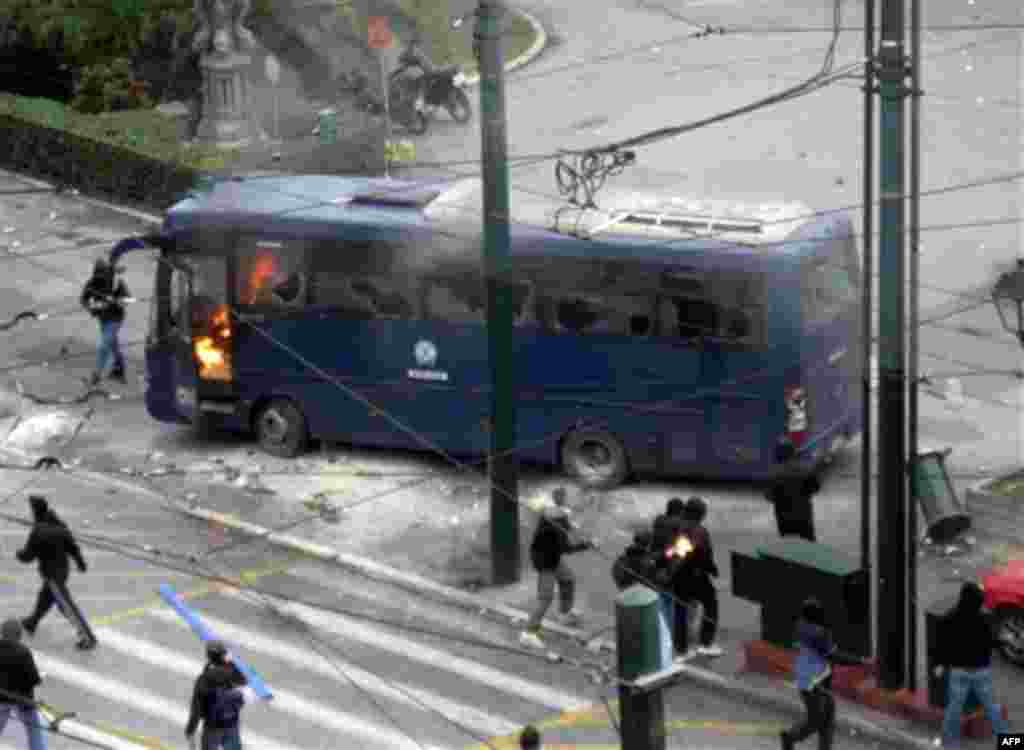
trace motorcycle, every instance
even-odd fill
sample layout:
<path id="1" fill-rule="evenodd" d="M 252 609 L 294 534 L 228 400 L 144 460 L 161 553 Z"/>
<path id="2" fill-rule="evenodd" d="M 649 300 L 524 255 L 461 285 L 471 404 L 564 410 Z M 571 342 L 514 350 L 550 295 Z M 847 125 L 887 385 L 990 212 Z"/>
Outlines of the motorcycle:
<path id="1" fill-rule="evenodd" d="M 461 124 L 467 123 L 472 118 L 472 109 L 470 100 L 463 88 L 465 78 L 457 65 L 449 65 L 423 74 L 416 79 L 421 103 L 420 108 L 429 117 L 433 117 L 440 108 L 446 110 L 453 120 Z"/>
<path id="2" fill-rule="evenodd" d="M 369 77 L 360 70 L 349 76 L 343 74 L 338 86 L 340 94 L 346 94 L 352 98 L 355 108 L 375 116 L 383 117 L 389 108 L 391 120 L 417 136 L 426 132 L 428 123 L 415 81 L 407 79 L 392 78 L 389 82 L 389 101 L 386 109 L 384 102 L 371 90 Z M 312 135 L 319 135 L 320 127 L 318 123 L 313 129 Z"/>

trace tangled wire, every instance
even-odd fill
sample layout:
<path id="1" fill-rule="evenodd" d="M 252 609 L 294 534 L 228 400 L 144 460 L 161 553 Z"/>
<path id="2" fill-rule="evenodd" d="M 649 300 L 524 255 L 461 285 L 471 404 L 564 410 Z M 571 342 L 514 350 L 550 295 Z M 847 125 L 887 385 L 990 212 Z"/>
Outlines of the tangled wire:
<path id="1" fill-rule="evenodd" d="M 560 194 L 566 197 L 571 204 L 587 208 L 597 208 L 593 198 L 603 185 L 607 177 L 618 174 L 635 161 L 635 152 L 629 150 L 623 151 L 614 150 L 610 151 L 588 151 L 580 153 L 567 153 L 559 157 L 555 167 L 555 176 Z"/>

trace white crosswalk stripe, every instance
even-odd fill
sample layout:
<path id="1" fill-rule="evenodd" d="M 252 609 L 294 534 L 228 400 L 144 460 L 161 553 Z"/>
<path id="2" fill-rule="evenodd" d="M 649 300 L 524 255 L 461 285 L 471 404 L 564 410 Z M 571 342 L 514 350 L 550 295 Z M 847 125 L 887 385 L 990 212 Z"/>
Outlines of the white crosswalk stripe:
<path id="1" fill-rule="evenodd" d="M 188 718 L 188 711 L 178 702 L 171 702 L 137 685 L 131 685 L 83 668 L 34 649 L 34 654 L 38 667 L 53 674 L 52 680 L 70 683 L 82 690 L 107 698 L 115 697 L 118 704 L 177 725 L 183 728 Z M 292 745 L 271 740 L 256 734 L 245 732 L 245 746 L 254 750 L 300 750 Z M 140 654 L 131 654 L 136 658 Z"/>
<path id="2" fill-rule="evenodd" d="M 267 596 L 280 604 L 281 608 L 313 626 L 340 638 L 359 642 L 421 664 L 437 668 L 502 692 L 520 697 L 530 702 L 565 711 L 577 710 L 592 703 L 582 697 L 534 683 L 438 649 L 389 634 L 383 630 L 334 613 L 329 614 L 306 605 L 291 603 L 273 596 Z M 235 590 L 227 590 L 223 593 L 228 597 L 246 601 L 245 595 Z"/>
<path id="3" fill-rule="evenodd" d="M 377 746 L 386 744 L 396 748 L 416 748 L 420 750 L 442 750 L 428 745 L 420 744 L 407 736 L 383 726 L 368 721 L 354 714 L 340 711 L 325 704 L 301 697 L 292 692 L 275 687 L 273 700 L 269 703 L 260 703 L 270 710 L 284 712 L 303 722 L 320 726 L 345 735 L 357 735 Z M 138 639 L 110 628 L 97 628 L 95 633 L 104 647 L 112 648 L 134 658 L 192 680 L 204 668 L 204 663 L 144 640 Z M 249 744 L 247 732 L 245 744 Z"/>
<path id="4" fill-rule="evenodd" d="M 203 620 L 218 636 L 243 647 L 249 653 L 258 653 L 285 660 L 298 667 L 334 680 L 346 681 L 350 679 L 360 687 L 380 697 L 422 710 L 426 706 L 440 713 L 453 722 L 489 736 L 511 734 L 521 725 L 506 718 L 493 716 L 474 707 L 457 702 L 431 691 L 386 680 L 347 661 L 335 660 L 344 672 L 344 676 L 330 664 L 314 653 L 287 645 L 280 640 L 261 635 L 249 629 L 238 627 L 204 613 Z M 148 614 L 187 631 L 190 627 L 174 613 L 165 609 L 156 609 Z"/>

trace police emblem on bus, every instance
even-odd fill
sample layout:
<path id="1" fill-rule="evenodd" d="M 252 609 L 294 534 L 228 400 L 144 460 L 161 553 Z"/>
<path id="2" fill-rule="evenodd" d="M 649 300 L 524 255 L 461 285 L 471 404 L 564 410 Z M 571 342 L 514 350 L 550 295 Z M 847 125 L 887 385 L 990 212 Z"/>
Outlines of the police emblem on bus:
<path id="1" fill-rule="evenodd" d="M 437 348 L 430 342 L 426 340 L 419 340 L 414 347 L 414 356 L 417 364 L 421 367 L 431 368 L 436 364 L 438 353 Z"/>
<path id="2" fill-rule="evenodd" d="M 438 349 L 431 341 L 421 340 L 416 343 L 413 352 L 418 368 L 410 369 L 407 372 L 408 377 L 421 380 L 438 381 L 448 381 L 448 372 L 434 369 L 438 358 Z"/>

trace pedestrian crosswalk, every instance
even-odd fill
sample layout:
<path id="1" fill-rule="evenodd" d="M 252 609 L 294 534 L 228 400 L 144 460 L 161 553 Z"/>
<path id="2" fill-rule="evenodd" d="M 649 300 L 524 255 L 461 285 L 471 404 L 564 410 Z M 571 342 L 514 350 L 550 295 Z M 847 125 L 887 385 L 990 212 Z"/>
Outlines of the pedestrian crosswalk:
<path id="1" fill-rule="evenodd" d="M 345 747 L 390 750 L 445 750 L 477 745 L 488 737 L 509 735 L 525 724 L 560 711 L 573 710 L 595 700 L 561 686 L 557 666 L 536 659 L 445 643 L 437 638 L 408 633 L 301 604 L 284 606 L 308 628 L 274 615 L 251 596 L 228 590 L 195 604 L 205 624 L 266 679 L 275 696 L 269 701 L 259 701 L 243 710 L 242 746 L 257 750 L 332 750 Z M 136 617 L 94 627 L 101 647 L 85 655 L 74 651 L 67 636 L 70 628 L 57 618 L 44 622 L 31 645 L 40 669 L 49 675 L 39 690 L 39 698 L 65 711 L 76 710 L 78 722 L 102 738 L 98 744 L 116 750 L 146 746 L 163 750 L 186 747 L 184 734 L 193 682 L 205 662 L 204 650 L 188 626 L 169 607 L 154 605 Z M 50 748 L 85 747 L 64 737 L 51 734 Z M 10 726 L 1 743 L 22 742 L 20 727 Z"/>

